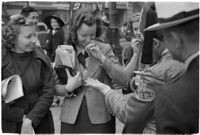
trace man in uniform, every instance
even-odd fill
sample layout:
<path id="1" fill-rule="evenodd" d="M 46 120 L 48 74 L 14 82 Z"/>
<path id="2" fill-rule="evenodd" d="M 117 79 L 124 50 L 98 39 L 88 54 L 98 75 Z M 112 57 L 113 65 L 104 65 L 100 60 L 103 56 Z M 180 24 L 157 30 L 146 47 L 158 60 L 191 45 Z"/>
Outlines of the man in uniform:
<path id="1" fill-rule="evenodd" d="M 173 60 L 167 49 L 163 45 L 162 36 L 157 33 L 154 37 L 153 51 L 154 57 L 157 62 L 155 65 L 141 72 L 135 72 L 136 76 L 132 78 L 130 84 L 130 88 L 135 92 L 128 95 L 123 95 L 120 93 L 110 89 L 110 87 L 96 80 L 90 79 L 86 80 L 86 85 L 89 86 L 94 87 L 105 95 L 105 101 L 107 105 L 110 110 L 119 120 L 125 124 L 125 128 L 123 132 L 126 133 L 156 133 L 155 122 L 153 116 L 153 103 L 155 99 L 155 92 L 153 91 L 156 86 L 159 86 L 164 84 L 168 84 L 183 74 L 184 70 L 183 68 L 183 64 L 177 61 Z M 172 70 L 172 68 L 175 69 L 176 70 Z"/>
<path id="2" fill-rule="evenodd" d="M 146 29 L 150 31 L 156 30 L 160 30 L 163 35 L 165 44 L 174 58 L 182 62 L 184 62 L 186 70 L 185 74 L 181 77 L 175 80 L 175 82 L 161 89 L 155 90 L 157 97 L 155 103 L 155 113 L 158 133 L 198 133 L 199 131 L 199 7 L 198 3 L 186 2 L 181 2 L 177 3 L 156 3 L 156 6 L 158 17 L 161 22 L 150 27 Z"/>

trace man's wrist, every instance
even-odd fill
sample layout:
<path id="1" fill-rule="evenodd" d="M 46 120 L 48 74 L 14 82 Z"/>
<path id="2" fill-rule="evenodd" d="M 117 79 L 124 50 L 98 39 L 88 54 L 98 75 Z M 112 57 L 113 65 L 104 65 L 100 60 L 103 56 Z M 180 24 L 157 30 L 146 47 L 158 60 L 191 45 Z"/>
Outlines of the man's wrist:
<path id="1" fill-rule="evenodd" d="M 106 93 L 107 93 L 112 90 L 111 89 L 108 85 L 107 87 L 104 88 L 103 94 L 106 95 Z"/>

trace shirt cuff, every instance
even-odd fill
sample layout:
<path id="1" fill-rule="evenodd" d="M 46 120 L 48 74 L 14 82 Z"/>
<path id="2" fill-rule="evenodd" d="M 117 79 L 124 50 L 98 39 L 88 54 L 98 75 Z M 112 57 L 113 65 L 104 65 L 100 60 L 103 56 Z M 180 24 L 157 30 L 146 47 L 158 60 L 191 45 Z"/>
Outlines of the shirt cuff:
<path id="1" fill-rule="evenodd" d="M 103 64 L 104 60 L 105 62 L 106 57 L 103 55 L 100 59 L 101 64 Z"/>

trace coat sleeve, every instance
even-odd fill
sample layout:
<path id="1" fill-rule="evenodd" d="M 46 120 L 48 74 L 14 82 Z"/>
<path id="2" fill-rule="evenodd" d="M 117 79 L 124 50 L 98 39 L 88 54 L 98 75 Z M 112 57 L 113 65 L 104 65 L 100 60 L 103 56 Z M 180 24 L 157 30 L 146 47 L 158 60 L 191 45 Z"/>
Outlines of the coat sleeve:
<path id="1" fill-rule="evenodd" d="M 134 93 L 129 94 L 127 95 L 123 95 L 119 93 L 116 91 L 108 91 L 110 92 L 106 93 L 105 98 L 106 103 L 110 111 L 123 123 L 127 125 L 131 125 L 133 134 L 134 133 L 141 133 L 143 130 L 145 126 L 148 116 L 151 114 L 153 106 L 153 100 L 141 100 L 141 98 L 137 98 L 139 97 Z"/>
<path id="2" fill-rule="evenodd" d="M 107 50 L 105 54 L 106 58 L 103 62 L 102 65 L 103 67 L 106 71 L 111 79 L 112 79 L 118 84 L 123 86 L 127 86 L 128 82 L 128 80 L 124 70 L 124 67 L 120 64 L 118 59 L 114 54 L 114 52 L 113 52 L 111 47 L 109 46 L 108 45 Z"/>
<path id="3" fill-rule="evenodd" d="M 24 114 L 24 109 L 17 107 L 13 106 L 10 104 L 6 104 L 6 103 L 2 101 L 2 119 L 8 121 L 10 121 L 18 123 L 22 122 L 22 121 Z"/>
<path id="4" fill-rule="evenodd" d="M 2 111 L 2 120 L 9 121 L 13 122 L 18 123 L 22 122 L 25 110 L 25 109 L 15 106 L 15 101 L 14 101 L 11 103 L 5 103 L 2 98 L 1 102 L 2 108 L 1 113 Z M 5 53 L 5 55 L 2 56 L 2 66 L 1 70 L 2 70 L 1 74 L 2 72 L 1 76 L 2 80 L 8 77 L 9 76 L 5 75 L 6 72 L 4 70 L 4 63 L 8 62 L 4 59 L 7 55 L 6 54 L 5 52 L 2 52 L 2 54 Z"/>
<path id="5" fill-rule="evenodd" d="M 46 115 L 50 108 L 53 101 L 54 85 L 53 74 L 53 70 L 50 66 L 50 64 L 48 65 L 43 63 L 41 74 L 42 74 L 41 76 L 42 78 L 41 79 L 43 84 L 43 88 L 41 90 L 41 95 L 37 102 L 34 106 L 32 110 L 27 114 L 27 118 L 31 119 L 34 127 L 36 127 L 44 117 Z"/>
<path id="6" fill-rule="evenodd" d="M 47 52 L 52 52 L 52 48 L 53 50 L 52 45 L 52 36 L 51 31 L 50 31 L 47 36 L 46 43 L 46 48 Z"/>

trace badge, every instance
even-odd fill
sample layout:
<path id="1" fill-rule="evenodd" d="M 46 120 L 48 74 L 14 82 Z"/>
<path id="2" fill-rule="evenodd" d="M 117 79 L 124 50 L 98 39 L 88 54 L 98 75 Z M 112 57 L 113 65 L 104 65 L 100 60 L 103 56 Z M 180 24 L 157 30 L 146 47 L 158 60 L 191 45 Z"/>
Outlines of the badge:
<path id="1" fill-rule="evenodd" d="M 139 86 L 141 87 L 138 87 L 135 93 L 136 100 L 137 99 L 141 101 L 150 102 L 154 100 L 155 98 L 155 92 L 152 90 L 148 88 L 147 89 L 147 84 L 145 83 L 141 83 L 143 84 Z"/>

